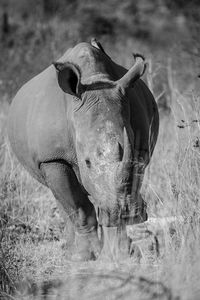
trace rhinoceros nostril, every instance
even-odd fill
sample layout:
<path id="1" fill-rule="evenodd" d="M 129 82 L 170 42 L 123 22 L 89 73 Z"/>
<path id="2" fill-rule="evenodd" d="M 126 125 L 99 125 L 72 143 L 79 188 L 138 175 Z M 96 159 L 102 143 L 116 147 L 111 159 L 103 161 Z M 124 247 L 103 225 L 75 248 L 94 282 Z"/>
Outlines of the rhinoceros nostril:
<path id="1" fill-rule="evenodd" d="M 115 161 L 121 161 L 123 157 L 123 149 L 120 143 L 118 141 L 114 146 L 112 150 L 112 155 Z"/>
<path id="2" fill-rule="evenodd" d="M 119 161 L 121 161 L 123 157 L 123 149 L 120 143 L 118 141 L 118 151 Z"/>
<path id="3" fill-rule="evenodd" d="M 89 168 L 91 168 L 91 161 L 89 159 L 85 159 L 86 166 Z"/>

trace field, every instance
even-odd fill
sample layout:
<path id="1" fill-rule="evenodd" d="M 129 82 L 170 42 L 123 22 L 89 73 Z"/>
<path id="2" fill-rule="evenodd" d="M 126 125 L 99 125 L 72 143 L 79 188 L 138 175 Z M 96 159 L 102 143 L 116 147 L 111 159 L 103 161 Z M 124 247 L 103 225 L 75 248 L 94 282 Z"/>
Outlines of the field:
<path id="1" fill-rule="evenodd" d="M 200 269 L 200 136 L 200 64 L 198 60 L 200 48 L 195 33 L 200 23 L 188 23 L 191 19 L 183 12 L 173 15 L 163 0 L 162 10 L 157 8 L 154 13 L 136 5 L 140 21 L 131 17 L 130 1 L 125 1 L 123 5 L 116 1 L 102 1 L 100 9 L 102 16 L 98 16 L 97 3 L 86 1 L 84 6 L 80 1 L 67 1 L 69 10 L 58 7 L 43 7 L 47 10 L 41 12 L 40 0 L 34 7 L 32 14 L 28 13 L 30 8 L 26 1 L 22 0 L 17 3 L 10 1 L 6 4 L 0 3 L 3 10 L 9 14 L 8 32 L 1 28 L 0 61 L 1 65 L 0 72 L 0 299 L 30 300 L 46 299 L 139 299 L 196 300 L 200 299 L 200 290 L 199 285 Z M 148 214 L 150 218 L 156 218 L 157 222 L 145 225 L 157 236 L 160 254 L 156 255 L 155 250 L 148 250 L 152 240 L 147 239 L 139 245 L 139 255 L 125 259 L 118 257 L 102 258 L 96 261 L 77 263 L 70 261 L 74 246 L 69 241 L 70 233 L 67 224 L 67 216 L 60 214 L 55 199 L 49 190 L 34 180 L 23 168 L 16 159 L 10 148 L 6 134 L 6 121 L 10 101 L 22 84 L 41 71 L 64 52 L 68 48 L 80 41 L 89 41 L 94 34 L 100 40 L 106 51 L 114 60 L 128 68 L 132 65 L 132 52 L 143 53 L 148 61 L 148 67 L 144 79 L 153 93 L 159 106 L 160 120 L 159 138 L 151 162 L 146 171 L 142 190 L 142 194 L 148 205 Z M 117 5 L 118 10 L 114 19 L 112 13 L 112 5 Z M 177 217 L 171 222 L 162 222 L 172 217 Z M 72 19 L 71 14 L 76 10 L 76 19 Z M 95 25 L 98 20 L 99 24 L 98 31 Z"/>

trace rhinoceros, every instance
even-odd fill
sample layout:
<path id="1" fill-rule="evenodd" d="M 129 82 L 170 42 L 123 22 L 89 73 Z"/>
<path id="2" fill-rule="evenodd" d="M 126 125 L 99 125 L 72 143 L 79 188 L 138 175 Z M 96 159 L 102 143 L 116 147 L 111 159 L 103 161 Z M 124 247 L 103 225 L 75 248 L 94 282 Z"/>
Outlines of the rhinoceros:
<path id="1" fill-rule="evenodd" d="M 96 259 L 101 251 L 102 246 L 98 233 L 98 225 L 102 230 L 114 227 L 121 228 L 147 220 L 146 203 L 141 196 L 140 191 L 145 170 L 151 158 L 157 139 L 159 127 L 159 119 L 157 105 L 151 92 L 140 78 L 144 73 L 146 64 L 143 56 L 139 54 L 134 54 L 134 64 L 129 70 L 114 62 L 106 53 L 101 45 L 96 39 L 92 39 L 90 43 L 80 43 L 66 51 L 63 56 L 23 86 L 12 101 L 8 122 L 8 134 L 11 146 L 18 159 L 31 175 L 41 183 L 50 188 L 56 198 L 69 217 L 75 232 L 76 258 L 82 260 Z"/>

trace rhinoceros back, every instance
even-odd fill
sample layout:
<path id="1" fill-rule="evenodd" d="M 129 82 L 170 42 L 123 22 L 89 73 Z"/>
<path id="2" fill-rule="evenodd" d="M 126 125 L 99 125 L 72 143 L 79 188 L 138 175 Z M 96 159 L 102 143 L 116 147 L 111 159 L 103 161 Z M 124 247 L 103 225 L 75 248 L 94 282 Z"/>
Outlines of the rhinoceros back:
<path id="1" fill-rule="evenodd" d="M 42 140 L 47 140 L 48 132 L 48 122 L 49 124 L 48 115 L 56 115 L 55 107 L 59 107 L 59 99 L 63 98 L 63 94 L 60 90 L 57 83 L 56 73 L 53 66 L 51 66 L 25 84 L 18 92 L 11 104 L 8 120 L 8 135 L 12 149 L 20 162 L 36 179 L 43 183 L 43 179 L 38 168 L 38 160 L 45 150 L 41 149 Z"/>

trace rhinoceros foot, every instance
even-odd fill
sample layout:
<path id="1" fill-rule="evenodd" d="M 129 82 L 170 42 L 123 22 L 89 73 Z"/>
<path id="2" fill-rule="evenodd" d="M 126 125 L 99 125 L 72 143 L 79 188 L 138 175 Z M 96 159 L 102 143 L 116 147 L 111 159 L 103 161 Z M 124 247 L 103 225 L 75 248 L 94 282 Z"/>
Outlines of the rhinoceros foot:
<path id="1" fill-rule="evenodd" d="M 75 238 L 75 251 L 71 259 L 74 261 L 81 261 L 96 260 L 98 257 L 101 251 L 100 241 L 99 241 L 96 230 L 95 232 L 91 232 L 86 234 L 82 234 L 76 233 Z"/>
<path id="2" fill-rule="evenodd" d="M 102 226 L 102 232 L 103 246 L 99 260 L 104 260 L 102 261 L 108 260 L 114 262 L 122 261 L 123 260 L 128 258 L 129 256 L 129 239 L 126 235 L 126 231 L 121 228 L 115 227 L 110 227 Z"/>

